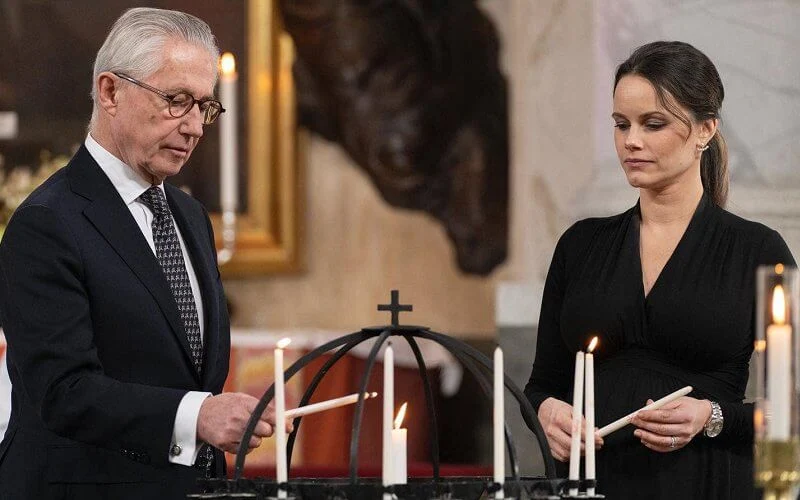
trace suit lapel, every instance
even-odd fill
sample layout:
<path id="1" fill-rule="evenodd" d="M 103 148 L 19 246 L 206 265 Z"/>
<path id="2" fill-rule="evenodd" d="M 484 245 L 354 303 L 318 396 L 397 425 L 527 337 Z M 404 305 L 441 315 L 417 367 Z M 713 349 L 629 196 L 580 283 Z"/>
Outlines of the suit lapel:
<path id="1" fill-rule="evenodd" d="M 212 252 L 214 248 L 209 240 L 210 236 L 205 219 L 198 216 L 196 207 L 192 208 L 184 194 L 177 187 L 164 183 L 168 202 L 174 218 L 180 229 L 194 268 L 200 286 L 205 315 L 203 374 L 203 386 L 211 377 L 210 368 L 216 366 L 216 356 L 218 352 L 219 330 L 219 305 L 217 287 L 218 270 Z"/>
<path id="2" fill-rule="evenodd" d="M 92 201 L 84 209 L 83 213 L 149 291 L 159 306 L 168 322 L 175 337 L 182 347 L 185 360 L 193 368 L 190 348 L 180 315 L 168 283 L 156 258 L 127 207 L 110 181 L 83 145 L 67 167 L 67 175 L 72 191 Z"/>

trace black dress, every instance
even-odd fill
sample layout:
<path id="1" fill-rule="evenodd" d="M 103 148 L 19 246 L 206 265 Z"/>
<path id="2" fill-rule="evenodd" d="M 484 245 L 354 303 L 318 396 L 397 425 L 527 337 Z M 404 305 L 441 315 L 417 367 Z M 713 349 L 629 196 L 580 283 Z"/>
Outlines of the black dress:
<path id="1" fill-rule="evenodd" d="M 641 498 L 656 499 L 730 499 L 753 498 L 752 444 L 753 440 L 752 405 L 743 403 L 754 336 L 755 270 L 759 264 L 795 263 L 781 235 L 765 226 L 739 218 L 713 204 L 706 194 L 701 200 L 683 236 L 646 298 L 644 294 L 639 249 L 640 214 L 638 205 L 618 216 L 582 220 L 568 229 L 558 242 L 546 281 L 542 305 L 535 362 L 525 393 L 537 411 L 542 401 L 551 396 L 571 404 L 575 351 L 586 346 L 591 335 L 601 337 L 595 360 L 596 424 L 598 428 L 643 406 L 648 398 L 657 399 L 689 384 L 695 388 L 689 396 L 720 402 L 725 424 L 719 437 L 707 438 L 700 433 L 684 448 L 665 454 L 646 449 L 633 434 L 633 425 L 606 436 L 603 448 L 597 452 L 598 491 L 611 499 Z"/>

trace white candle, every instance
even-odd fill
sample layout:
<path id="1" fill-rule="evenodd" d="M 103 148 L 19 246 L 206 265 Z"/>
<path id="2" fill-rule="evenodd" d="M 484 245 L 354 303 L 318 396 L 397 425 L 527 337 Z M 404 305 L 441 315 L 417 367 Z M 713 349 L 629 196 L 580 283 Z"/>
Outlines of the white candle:
<path id="1" fill-rule="evenodd" d="M 238 159 L 237 126 L 238 113 L 237 108 L 237 82 L 238 76 L 236 72 L 234 56 L 226 51 L 220 58 L 219 64 L 221 73 L 219 87 L 220 100 L 226 111 L 219 118 L 220 142 L 220 204 L 223 212 L 235 212 L 238 204 Z"/>
<path id="2" fill-rule="evenodd" d="M 288 481 L 287 461 L 286 452 L 285 401 L 284 380 L 284 366 L 283 349 L 290 343 L 290 339 L 284 338 L 278 342 L 274 354 L 275 419 L 275 446 L 276 480 L 278 484 L 285 483 Z M 287 498 L 287 492 L 279 488 L 278 491 L 278 498 Z"/>
<path id="3" fill-rule="evenodd" d="M 582 410 L 583 398 L 584 368 L 584 355 L 583 351 L 578 351 L 576 355 L 574 381 L 573 407 L 572 417 L 570 458 L 569 467 L 569 481 L 575 481 L 579 480 L 580 457 L 581 431 Z M 578 488 L 569 488 L 569 496 L 577 496 L 578 492 Z"/>
<path id="4" fill-rule="evenodd" d="M 769 401 L 770 417 L 768 424 L 767 435 L 768 439 L 776 441 L 788 441 L 791 433 L 791 406 L 792 382 L 791 375 L 792 329 L 790 325 L 786 324 L 786 305 L 784 291 L 782 285 L 778 285 L 774 288 L 772 303 L 772 313 L 773 323 L 767 327 L 766 333 L 767 349 L 767 396 Z"/>
<path id="5" fill-rule="evenodd" d="M 494 477 L 494 482 L 501 485 L 504 484 L 505 474 L 505 465 L 504 426 L 505 422 L 504 411 L 504 361 L 502 349 L 498 346 L 494 351 L 493 394 L 493 447 L 494 455 L 493 459 Z M 502 488 L 495 493 L 495 498 L 504 498 L 504 493 Z"/>
<path id="6" fill-rule="evenodd" d="M 391 451 L 392 425 L 394 405 L 394 369 L 393 350 L 389 342 L 384 352 L 383 407 L 383 414 L 382 429 L 383 433 L 382 452 L 383 457 L 382 468 L 382 477 L 383 485 L 386 486 L 393 484 L 392 477 L 392 455 Z"/>
<path id="7" fill-rule="evenodd" d="M 687 395 L 693 390 L 693 386 L 686 386 L 668 395 L 663 397 L 658 400 L 624 416 L 605 426 L 599 429 L 596 433 L 597 436 L 603 437 L 624 427 L 630 423 L 634 416 L 640 411 L 652 410 L 657 409 L 679 398 Z"/>
<path id="8" fill-rule="evenodd" d="M 589 345 L 585 359 L 585 404 L 586 426 L 586 437 L 585 468 L 587 481 L 591 481 L 596 479 L 595 463 L 595 432 L 594 385 L 594 368 L 593 351 L 597 344 L 598 338 L 594 337 Z M 594 496 L 596 490 L 592 485 L 587 488 L 587 496 Z"/>
<path id="9" fill-rule="evenodd" d="M 391 433 L 392 461 L 392 480 L 393 484 L 407 484 L 407 429 L 401 427 L 406 411 L 407 403 L 403 403 L 394 422 L 394 427 Z"/>
<path id="10" fill-rule="evenodd" d="M 343 406 L 357 403 L 359 395 L 357 392 L 349 395 L 304 406 L 292 409 L 286 411 L 285 418 L 292 419 L 336 408 Z M 377 397 L 378 392 L 364 393 L 364 400 Z"/>

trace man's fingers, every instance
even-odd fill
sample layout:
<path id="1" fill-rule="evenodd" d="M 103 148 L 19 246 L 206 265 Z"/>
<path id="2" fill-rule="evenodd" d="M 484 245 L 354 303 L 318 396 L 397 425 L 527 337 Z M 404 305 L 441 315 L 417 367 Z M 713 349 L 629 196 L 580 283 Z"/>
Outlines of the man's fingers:
<path id="1" fill-rule="evenodd" d="M 262 438 L 256 436 L 252 436 L 249 441 L 248 446 L 252 449 L 257 448 L 261 445 L 262 441 Z"/>
<path id="2" fill-rule="evenodd" d="M 254 435 L 260 437 L 269 437 L 273 435 L 274 430 L 273 426 L 263 420 L 259 420 L 254 430 Z"/>

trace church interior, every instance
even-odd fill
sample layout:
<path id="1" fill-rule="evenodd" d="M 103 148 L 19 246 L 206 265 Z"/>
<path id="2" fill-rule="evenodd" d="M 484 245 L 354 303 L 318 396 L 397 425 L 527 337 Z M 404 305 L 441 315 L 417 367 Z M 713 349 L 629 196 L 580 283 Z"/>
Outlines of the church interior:
<path id="1" fill-rule="evenodd" d="M 0 228 L 36 186 L 65 164 L 84 139 L 92 105 L 89 95 L 93 57 L 114 20 L 127 8 L 142 5 L 186 11 L 208 22 L 222 52 L 233 54 L 236 67 L 221 75 L 217 91 L 226 110 L 219 122 L 208 127 L 189 163 L 171 182 L 201 201 L 211 215 L 231 323 L 231 366 L 225 389 L 261 396 L 272 382 L 275 342 L 287 336 L 286 367 L 331 339 L 390 322 L 390 315 L 376 306 L 389 303 L 393 289 L 413 310 L 399 312 L 400 325 L 419 325 L 458 339 L 489 357 L 498 345 L 505 352 L 505 372 L 521 390 L 527 384 L 536 351 L 537 328 L 548 268 L 559 238 L 576 220 L 622 213 L 637 204 L 638 192 L 627 184 L 614 151 L 612 109 L 615 67 L 637 47 L 653 40 L 683 40 L 699 48 L 715 62 L 727 89 L 721 124 L 729 148 L 731 188 L 727 210 L 777 230 L 795 256 L 800 252 L 800 145 L 795 136 L 800 105 L 800 59 L 796 47 L 800 5 L 793 2 L 701 2 L 545 0 L 228 0 L 224 2 L 173 1 L 1 0 L 0 15 Z M 443 473 L 463 476 L 492 474 L 492 400 L 452 354 L 436 342 L 420 341 L 437 409 L 436 433 Z M 304 418 L 293 453 L 289 476 L 347 476 L 353 405 Z M 423 386 L 411 347 L 396 341 L 395 402 L 408 402 L 408 475 L 430 476 L 432 435 Z M 328 372 L 311 403 L 356 392 L 370 354 L 370 341 L 354 349 Z M 543 455 L 516 402 L 508 397 L 505 413 L 523 475 L 542 475 Z M 381 402 L 366 400 L 359 448 L 361 475 L 381 475 Z M 312 362 L 286 384 L 286 408 L 294 407 L 328 355 Z M 247 457 L 247 473 L 274 478 L 274 442 L 269 440 Z M 383 358 L 378 356 L 367 391 L 381 391 Z"/>

